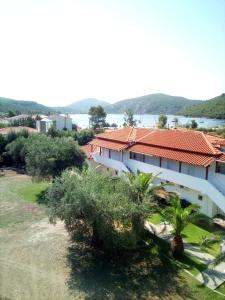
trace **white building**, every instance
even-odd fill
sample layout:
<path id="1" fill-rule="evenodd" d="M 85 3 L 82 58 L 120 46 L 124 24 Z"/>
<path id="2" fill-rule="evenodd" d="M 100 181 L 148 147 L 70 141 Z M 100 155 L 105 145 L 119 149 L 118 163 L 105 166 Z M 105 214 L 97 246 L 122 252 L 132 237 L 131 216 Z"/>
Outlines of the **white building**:
<path id="1" fill-rule="evenodd" d="M 50 116 L 43 118 L 39 121 L 36 121 L 36 127 L 39 132 L 44 132 L 46 133 L 49 129 L 50 127 L 54 127 L 55 129 L 64 130 L 72 130 L 72 118 L 71 118 L 67 115 L 63 116 L 59 115 L 50 115 Z"/>
<path id="2" fill-rule="evenodd" d="M 46 117 L 44 118 L 40 119 L 42 120 L 37 120 L 36 123 L 36 128 L 38 131 L 39 132 L 44 133 L 48 132 L 48 131 L 53 125 L 53 121 Z"/>
<path id="3" fill-rule="evenodd" d="M 179 193 L 181 198 L 189 202 L 198 204 L 201 208 L 202 212 L 211 217 L 217 214 L 225 215 L 225 139 L 209 135 L 198 131 L 184 130 L 152 129 L 130 128 L 121 129 L 97 135 L 95 139 L 83 148 L 88 155 L 95 162 L 113 170 L 116 174 L 120 175 L 124 172 L 137 172 L 137 170 L 148 173 L 158 174 L 157 181 L 174 183 L 172 185 L 165 188 L 169 191 L 175 191 Z"/>
<path id="4" fill-rule="evenodd" d="M 60 130 L 72 130 L 72 118 L 69 117 L 67 113 L 66 115 L 62 116 L 63 115 L 50 115 L 48 118 L 53 121 L 53 127 Z"/>

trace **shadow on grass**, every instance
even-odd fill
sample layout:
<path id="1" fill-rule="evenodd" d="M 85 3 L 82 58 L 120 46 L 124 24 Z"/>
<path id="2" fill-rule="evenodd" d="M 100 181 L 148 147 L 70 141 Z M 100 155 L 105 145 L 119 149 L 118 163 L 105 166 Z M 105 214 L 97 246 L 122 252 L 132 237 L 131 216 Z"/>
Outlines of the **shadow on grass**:
<path id="1" fill-rule="evenodd" d="M 153 297 L 173 299 L 173 295 L 179 295 L 180 297 L 192 299 L 189 288 L 184 280 L 179 274 L 177 267 L 164 256 L 159 254 L 163 249 L 160 250 L 160 245 L 154 246 L 143 249 L 135 253 L 127 253 L 122 257 L 115 258 L 110 260 L 102 253 L 93 252 L 93 249 L 88 248 L 80 244 L 76 244 L 69 248 L 68 261 L 70 268 L 70 275 L 67 283 L 71 291 L 77 292 L 78 290 L 85 293 L 87 299 L 152 299 Z"/>

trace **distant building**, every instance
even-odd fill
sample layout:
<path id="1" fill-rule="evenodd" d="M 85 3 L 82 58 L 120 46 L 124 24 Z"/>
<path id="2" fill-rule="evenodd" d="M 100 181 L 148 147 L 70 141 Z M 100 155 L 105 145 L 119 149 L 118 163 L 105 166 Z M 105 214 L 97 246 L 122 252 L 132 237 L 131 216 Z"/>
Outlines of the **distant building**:
<path id="1" fill-rule="evenodd" d="M 9 125 L 14 123 L 16 121 L 24 120 L 30 117 L 28 114 L 20 114 L 22 115 L 12 116 L 14 117 L 5 118 L 5 123 Z"/>
<path id="2" fill-rule="evenodd" d="M 147 173 L 149 172 L 158 175 L 155 182 L 171 183 L 172 185 L 166 186 L 166 190 L 179 193 L 183 203 L 194 203 L 199 205 L 202 213 L 212 217 L 218 214 L 225 215 L 225 139 L 198 131 L 183 130 L 150 129 L 132 128 L 129 127 L 100 134 L 87 145 L 83 147 L 91 164 L 97 163 L 102 167 L 109 169 L 115 174 L 121 175 L 125 172 L 130 172 L 137 173 L 139 171 Z"/>
<path id="3" fill-rule="evenodd" d="M 51 115 L 49 116 L 36 121 L 36 127 L 39 133 L 40 132 L 45 133 L 50 129 L 48 128 L 54 127 L 55 129 L 62 130 L 72 130 L 72 118 L 71 118 L 67 115 L 63 116 L 59 115 Z"/>
<path id="4" fill-rule="evenodd" d="M 53 121 L 53 127 L 60 130 L 72 130 L 72 118 L 69 117 L 68 114 L 64 116 L 60 115 L 54 115 L 48 116 L 49 119 Z"/>
<path id="5" fill-rule="evenodd" d="M 36 122 L 36 130 L 37 128 L 38 132 L 43 133 L 49 132 L 48 131 L 53 125 L 53 121 L 47 118 L 42 118 L 44 119 L 38 120 Z"/>

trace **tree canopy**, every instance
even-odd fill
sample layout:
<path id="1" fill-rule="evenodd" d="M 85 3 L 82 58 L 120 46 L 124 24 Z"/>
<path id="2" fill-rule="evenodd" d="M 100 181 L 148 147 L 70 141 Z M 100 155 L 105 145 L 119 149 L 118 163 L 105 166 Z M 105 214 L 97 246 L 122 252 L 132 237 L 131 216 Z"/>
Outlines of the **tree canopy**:
<path id="1" fill-rule="evenodd" d="M 75 170 L 64 172 L 61 177 L 56 178 L 49 188 L 46 196 L 46 200 L 49 210 L 50 221 L 54 222 L 58 218 L 64 221 L 67 229 L 73 239 L 86 239 L 87 242 L 100 246 L 105 251 L 113 253 L 136 248 L 140 242 L 141 239 L 134 225 L 133 221 L 136 216 L 145 219 L 153 211 L 154 197 L 150 191 L 142 191 L 142 201 L 138 201 L 134 195 L 134 190 L 126 176 L 114 177 L 109 173 L 100 173 L 95 170 L 86 170 L 81 172 Z"/>
<path id="2" fill-rule="evenodd" d="M 132 126 L 130 127 L 136 126 L 137 121 L 134 118 L 134 117 L 133 113 L 131 109 L 129 109 L 125 111 L 124 116 L 124 127 L 127 127 Z"/>
<path id="3" fill-rule="evenodd" d="M 85 160 L 85 155 L 76 142 L 71 138 L 64 137 L 60 137 L 52 138 L 45 135 L 37 135 L 30 137 L 26 147 L 26 163 L 28 172 L 31 176 L 39 178 L 49 178 L 57 176 L 61 174 L 63 170 L 69 167 L 75 167 L 82 168 Z"/>
<path id="4" fill-rule="evenodd" d="M 90 107 L 90 108 L 88 113 L 90 117 L 89 118 L 90 126 L 94 129 L 101 128 L 105 126 L 105 120 L 107 115 L 102 106 L 98 105 L 100 106 L 94 106 Z"/>
<path id="5" fill-rule="evenodd" d="M 158 128 L 162 129 L 166 127 L 167 121 L 167 116 L 162 114 L 161 113 L 158 119 L 158 125 L 157 123 Z"/>

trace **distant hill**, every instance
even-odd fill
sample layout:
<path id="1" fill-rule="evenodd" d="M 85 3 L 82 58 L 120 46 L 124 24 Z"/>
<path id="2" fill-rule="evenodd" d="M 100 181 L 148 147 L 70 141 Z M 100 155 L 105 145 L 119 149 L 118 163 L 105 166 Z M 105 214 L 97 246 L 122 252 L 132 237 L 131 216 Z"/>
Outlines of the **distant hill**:
<path id="1" fill-rule="evenodd" d="M 17 100 L 10 99 L 8 98 L 0 97 L 0 112 L 4 112 L 3 113 L 10 111 L 10 110 L 16 113 L 16 112 L 23 113 L 43 113 L 52 112 L 53 110 L 54 109 L 45 106 L 33 101 Z"/>
<path id="2" fill-rule="evenodd" d="M 62 112 L 66 112 L 81 113 L 88 113 L 90 107 L 92 106 L 96 106 L 100 105 L 105 108 L 110 105 L 108 102 L 99 100 L 94 98 L 89 98 L 81 100 L 80 100 L 69 105 L 64 107 L 58 107 L 54 109 Z"/>
<path id="3" fill-rule="evenodd" d="M 168 114 L 175 114 L 182 109 L 190 106 L 196 103 L 200 103 L 200 100 L 192 100 L 182 97 L 166 95 L 167 94 L 152 94 L 130 99 L 128 99 L 117 102 L 112 105 L 105 107 L 106 111 L 112 113 L 124 113 L 127 109 L 131 109 L 134 113 L 139 114 L 161 114 L 159 113 Z"/>
<path id="4" fill-rule="evenodd" d="M 186 107 L 179 111 L 179 115 L 189 116 L 194 117 L 205 117 L 210 118 L 225 119 L 225 95 L 223 92 L 223 94 L 219 96 L 214 98 L 200 103 L 201 104 L 197 104 L 187 107 Z"/>

